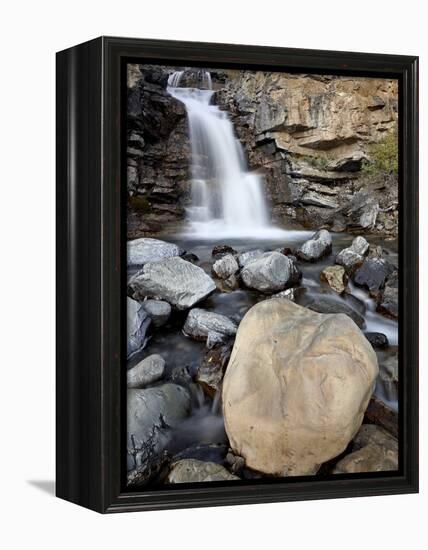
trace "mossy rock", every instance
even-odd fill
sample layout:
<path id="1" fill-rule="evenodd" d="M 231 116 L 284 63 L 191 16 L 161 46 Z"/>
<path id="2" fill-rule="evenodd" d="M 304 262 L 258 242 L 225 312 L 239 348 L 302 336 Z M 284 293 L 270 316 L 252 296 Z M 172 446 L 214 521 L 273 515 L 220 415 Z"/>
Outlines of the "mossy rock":
<path id="1" fill-rule="evenodd" d="M 142 213 L 147 213 L 151 211 L 151 206 L 149 202 L 146 197 L 135 195 L 128 198 L 129 205 L 134 211 Z"/>

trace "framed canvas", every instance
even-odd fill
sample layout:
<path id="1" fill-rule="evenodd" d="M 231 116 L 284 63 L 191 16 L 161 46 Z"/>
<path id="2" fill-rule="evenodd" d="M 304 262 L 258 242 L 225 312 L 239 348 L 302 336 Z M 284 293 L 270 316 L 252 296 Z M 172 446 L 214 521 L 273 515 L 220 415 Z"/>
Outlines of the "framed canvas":
<path id="1" fill-rule="evenodd" d="M 102 37 L 57 53 L 57 496 L 99 512 L 113 512 L 407 493 L 418 492 L 418 58 L 403 56 Z"/>

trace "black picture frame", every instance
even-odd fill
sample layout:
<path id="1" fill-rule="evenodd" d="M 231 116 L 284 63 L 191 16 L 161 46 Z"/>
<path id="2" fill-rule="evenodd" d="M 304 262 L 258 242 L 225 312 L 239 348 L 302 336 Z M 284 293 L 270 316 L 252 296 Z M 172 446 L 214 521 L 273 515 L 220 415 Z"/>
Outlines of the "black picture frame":
<path id="1" fill-rule="evenodd" d="M 409 493 L 418 492 L 418 57 L 407 56 L 136 39 L 101 37 L 57 53 L 56 128 L 57 304 L 56 493 L 59 497 L 102 513 L 177 508 Z M 178 487 L 160 491 L 126 492 L 123 481 L 124 387 L 122 376 L 123 309 L 125 225 L 122 162 L 123 156 L 122 79 L 125 62 L 241 68 L 395 78 L 399 80 L 399 291 L 400 309 L 399 336 L 400 416 L 400 467 L 398 472 L 334 477 L 316 481 L 312 478 L 285 478 L 275 483 L 209 484 Z"/>

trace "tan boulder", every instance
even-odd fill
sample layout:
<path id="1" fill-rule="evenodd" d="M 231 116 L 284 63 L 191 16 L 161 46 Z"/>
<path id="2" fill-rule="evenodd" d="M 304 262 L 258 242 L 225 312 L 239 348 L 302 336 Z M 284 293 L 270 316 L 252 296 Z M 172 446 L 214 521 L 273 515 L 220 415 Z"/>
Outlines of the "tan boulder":
<path id="1" fill-rule="evenodd" d="M 265 300 L 250 309 L 240 324 L 229 364 L 223 382 L 223 409 L 226 431 L 234 453 L 245 458 L 247 466 L 258 471 L 279 476 L 314 474 L 320 465 L 343 452 L 360 427 L 378 375 L 377 357 L 370 344 L 352 320 L 344 314 L 319 314 L 286 300 Z"/>
<path id="2" fill-rule="evenodd" d="M 348 279 L 345 270 L 342 266 L 337 265 L 333 266 L 328 266 L 321 272 L 320 277 L 321 281 L 327 282 L 332 289 L 336 292 L 340 294 L 344 292 L 346 288 Z"/>

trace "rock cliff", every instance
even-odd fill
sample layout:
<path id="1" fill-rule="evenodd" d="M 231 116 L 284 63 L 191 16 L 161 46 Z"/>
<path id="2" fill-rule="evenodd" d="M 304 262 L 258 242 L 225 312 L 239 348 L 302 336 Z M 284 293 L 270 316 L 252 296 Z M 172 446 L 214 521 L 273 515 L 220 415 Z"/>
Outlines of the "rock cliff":
<path id="1" fill-rule="evenodd" d="M 212 70 L 211 75 L 215 91 L 214 101 L 231 116 L 237 136 L 244 145 L 250 167 L 263 174 L 273 220 L 287 226 L 303 226 L 316 229 L 324 227 L 336 231 L 364 231 L 396 236 L 398 219 L 397 160 L 392 168 L 384 159 L 394 157 L 398 111 L 398 81 L 385 79 L 244 71 L 226 71 Z M 128 188 L 130 199 L 129 233 L 131 237 L 153 234 L 167 223 L 175 222 L 183 218 L 189 199 L 190 178 L 189 169 L 190 152 L 185 111 L 182 105 L 166 92 L 168 74 L 177 68 L 143 65 L 128 65 Z"/>

